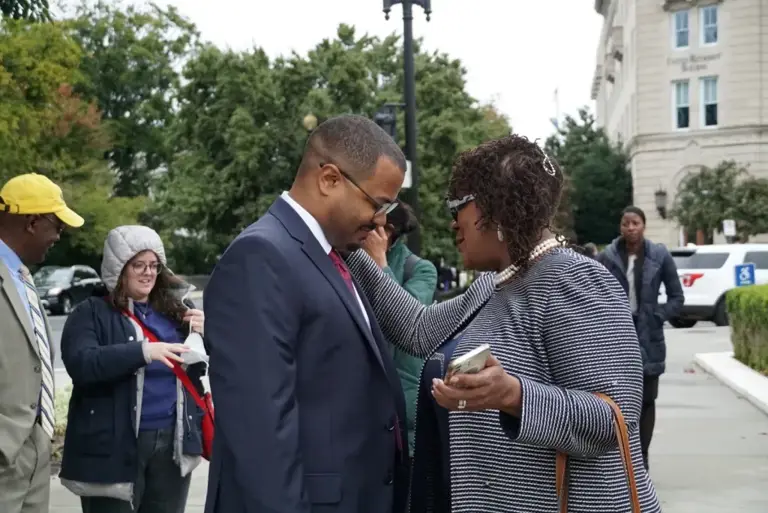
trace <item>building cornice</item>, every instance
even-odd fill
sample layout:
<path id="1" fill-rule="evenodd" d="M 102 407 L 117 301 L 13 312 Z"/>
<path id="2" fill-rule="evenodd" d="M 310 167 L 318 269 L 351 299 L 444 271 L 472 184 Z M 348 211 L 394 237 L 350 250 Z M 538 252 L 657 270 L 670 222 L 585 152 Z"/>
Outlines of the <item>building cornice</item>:
<path id="1" fill-rule="evenodd" d="M 702 146 L 708 146 L 724 138 L 731 138 L 735 137 L 743 140 L 748 143 L 753 143 L 748 137 L 760 137 L 768 133 L 768 125 L 752 124 L 714 129 L 642 134 L 636 135 L 627 141 L 624 146 L 631 155 L 653 151 L 663 151 L 680 149 L 695 141 Z M 656 148 L 640 149 L 640 145 L 660 145 Z M 733 145 L 731 141 L 726 145 Z"/>
<path id="2" fill-rule="evenodd" d="M 692 7 L 710 5 L 720 3 L 723 1 L 721 0 L 661 0 L 663 9 L 669 12 L 683 9 L 687 9 Z"/>

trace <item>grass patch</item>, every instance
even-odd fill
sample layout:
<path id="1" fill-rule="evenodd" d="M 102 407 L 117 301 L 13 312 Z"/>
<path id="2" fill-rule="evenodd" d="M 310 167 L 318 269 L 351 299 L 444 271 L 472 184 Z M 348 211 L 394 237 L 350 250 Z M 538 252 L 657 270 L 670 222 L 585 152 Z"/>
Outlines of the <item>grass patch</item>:
<path id="1" fill-rule="evenodd" d="M 55 395 L 55 421 L 54 436 L 52 446 L 52 455 L 51 459 L 52 475 L 58 474 L 60 467 L 63 450 L 64 439 L 67 423 L 67 418 L 69 403 L 72 391 L 72 384 L 57 389 Z"/>
<path id="2" fill-rule="evenodd" d="M 757 285 L 753 286 L 741 287 L 730 290 L 727 294 L 727 308 L 731 330 L 731 338 L 735 358 L 751 368 L 765 375 L 768 374 L 768 285 Z"/>

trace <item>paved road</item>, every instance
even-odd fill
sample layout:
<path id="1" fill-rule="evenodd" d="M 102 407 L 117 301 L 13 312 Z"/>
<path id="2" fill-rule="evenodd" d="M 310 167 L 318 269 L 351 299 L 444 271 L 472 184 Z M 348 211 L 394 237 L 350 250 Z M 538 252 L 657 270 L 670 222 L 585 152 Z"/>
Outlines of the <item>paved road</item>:
<path id="1" fill-rule="evenodd" d="M 730 350 L 729 329 L 705 326 L 687 330 L 668 330 L 668 372 L 662 377 L 658 404 L 656 433 L 651 450 L 651 472 L 666 513 L 721 513 L 725 511 L 744 513 L 765 513 L 768 509 L 768 489 L 765 485 L 765 477 L 768 473 L 768 418 L 746 401 L 704 373 L 693 369 L 691 364 L 694 353 Z M 203 513 L 208 468 L 205 463 L 194 474 L 186 513 Z M 51 513 L 79 513 L 78 500 L 53 479 Z"/>

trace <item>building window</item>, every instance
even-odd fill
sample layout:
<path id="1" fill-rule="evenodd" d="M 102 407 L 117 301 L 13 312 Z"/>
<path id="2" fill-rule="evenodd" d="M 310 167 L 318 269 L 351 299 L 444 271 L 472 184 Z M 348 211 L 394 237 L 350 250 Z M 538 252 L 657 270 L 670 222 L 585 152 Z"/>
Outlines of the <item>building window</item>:
<path id="1" fill-rule="evenodd" d="M 681 10 L 673 13 L 674 39 L 674 48 L 687 48 L 689 45 L 689 37 L 690 33 L 689 26 L 689 10 Z"/>
<path id="2" fill-rule="evenodd" d="M 717 44 L 718 40 L 718 5 L 711 5 L 700 8 L 701 32 L 702 44 L 707 45 Z"/>
<path id="3" fill-rule="evenodd" d="M 701 96 L 702 112 L 701 116 L 703 121 L 703 125 L 707 127 L 718 126 L 718 81 L 717 77 L 707 77 L 701 79 Z"/>
<path id="4" fill-rule="evenodd" d="M 674 121 L 676 129 L 685 129 L 689 128 L 690 122 L 690 110 L 689 87 L 689 81 L 679 81 L 673 83 L 674 115 Z"/>

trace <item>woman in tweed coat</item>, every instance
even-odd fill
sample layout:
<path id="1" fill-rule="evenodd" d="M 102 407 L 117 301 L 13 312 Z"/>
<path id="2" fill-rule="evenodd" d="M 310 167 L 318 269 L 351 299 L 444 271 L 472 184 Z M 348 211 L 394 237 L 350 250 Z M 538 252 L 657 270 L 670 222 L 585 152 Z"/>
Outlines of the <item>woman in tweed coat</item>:
<path id="1" fill-rule="evenodd" d="M 604 392 L 620 406 L 627 423 L 642 513 L 661 512 L 657 496 L 643 465 L 638 436 L 638 420 L 642 395 L 642 360 L 626 298 L 617 282 L 598 262 L 562 247 L 549 229 L 560 199 L 563 179 L 560 169 L 532 142 L 515 134 L 463 153 L 456 162 L 449 188 L 449 203 L 454 219 L 452 226 L 466 268 L 485 271 L 461 297 L 426 308 L 386 276 L 366 253 L 358 251 L 347 261 L 371 303 L 386 337 L 407 352 L 428 359 L 423 371 L 417 409 L 415 453 L 411 492 L 411 513 L 558 513 L 554 460 L 558 451 L 568 454 L 568 511 L 572 513 L 630 513 L 630 494 L 614 431 L 612 409 L 593 392 Z M 457 376 L 458 383 L 443 383 L 446 362 L 488 342 L 494 356 L 479 374 Z"/>

